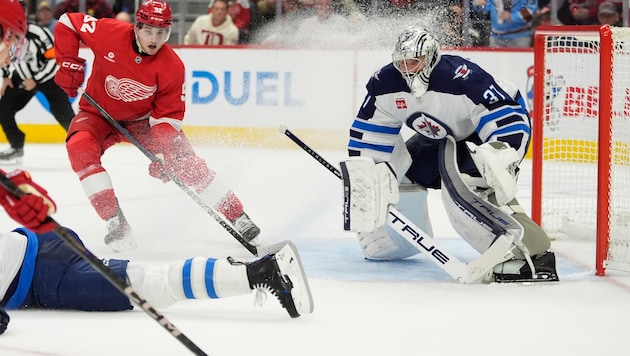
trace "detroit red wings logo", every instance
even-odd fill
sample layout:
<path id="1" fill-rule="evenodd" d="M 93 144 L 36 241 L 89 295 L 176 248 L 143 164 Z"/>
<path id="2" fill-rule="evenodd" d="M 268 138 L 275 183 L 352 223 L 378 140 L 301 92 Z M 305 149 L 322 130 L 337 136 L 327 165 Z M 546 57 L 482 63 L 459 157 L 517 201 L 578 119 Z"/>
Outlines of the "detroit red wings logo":
<path id="1" fill-rule="evenodd" d="M 147 86 L 129 78 L 118 79 L 110 75 L 108 75 L 105 80 L 105 88 L 106 92 L 111 98 L 125 102 L 134 102 L 149 99 L 156 91 L 158 86 Z"/>

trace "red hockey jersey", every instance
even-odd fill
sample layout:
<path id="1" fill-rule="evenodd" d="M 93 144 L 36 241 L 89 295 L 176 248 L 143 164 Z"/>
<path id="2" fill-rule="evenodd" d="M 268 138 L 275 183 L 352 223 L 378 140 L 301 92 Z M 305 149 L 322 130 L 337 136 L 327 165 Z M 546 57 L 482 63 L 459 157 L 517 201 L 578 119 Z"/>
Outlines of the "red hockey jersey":
<path id="1" fill-rule="evenodd" d="M 81 42 L 90 48 L 94 54 L 91 75 L 87 81 L 86 92 L 93 98 L 117 121 L 135 120 L 149 116 L 169 122 L 176 127 L 180 126 L 185 113 L 185 68 L 183 62 L 167 43 L 154 55 L 140 55 L 134 49 L 133 44 L 135 40 L 133 25 L 108 18 L 99 19 L 80 13 L 67 13 L 62 15 L 55 29 L 55 49 L 57 58 L 68 56 L 77 56 Z M 101 116 L 86 100 L 82 99 L 79 104 L 80 110 L 91 112 Z"/>

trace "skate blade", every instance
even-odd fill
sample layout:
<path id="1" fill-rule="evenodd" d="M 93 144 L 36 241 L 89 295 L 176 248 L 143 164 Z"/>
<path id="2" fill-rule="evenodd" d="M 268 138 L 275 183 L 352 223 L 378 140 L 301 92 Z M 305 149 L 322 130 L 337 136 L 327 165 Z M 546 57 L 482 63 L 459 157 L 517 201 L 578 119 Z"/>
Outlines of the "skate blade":
<path id="1" fill-rule="evenodd" d="M 311 291 L 298 253 L 296 248 L 292 242 L 289 242 L 275 254 L 279 269 L 282 275 L 287 275 L 293 284 L 291 295 L 299 315 L 310 314 L 314 311 L 314 305 Z"/>
<path id="2" fill-rule="evenodd" d="M 0 159 L 0 165 L 6 165 L 10 166 L 17 165 L 21 165 L 23 162 L 23 158 L 21 157 L 17 157 L 19 158 L 5 159 L 7 160 Z"/>

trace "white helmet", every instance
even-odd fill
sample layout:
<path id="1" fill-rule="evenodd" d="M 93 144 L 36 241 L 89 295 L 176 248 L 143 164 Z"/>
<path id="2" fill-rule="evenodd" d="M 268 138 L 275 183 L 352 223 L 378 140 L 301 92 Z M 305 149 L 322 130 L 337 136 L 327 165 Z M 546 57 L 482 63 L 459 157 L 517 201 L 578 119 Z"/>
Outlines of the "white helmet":
<path id="1" fill-rule="evenodd" d="M 393 63 L 396 68 L 404 77 L 413 95 L 420 98 L 428 88 L 430 74 L 440 59 L 440 48 L 438 43 L 432 35 L 423 28 L 412 26 L 407 28 L 398 38 L 395 48 L 392 55 Z M 419 73 L 410 72 L 410 68 L 407 67 L 405 60 L 414 59 L 418 59 L 424 56 L 424 69 Z"/>

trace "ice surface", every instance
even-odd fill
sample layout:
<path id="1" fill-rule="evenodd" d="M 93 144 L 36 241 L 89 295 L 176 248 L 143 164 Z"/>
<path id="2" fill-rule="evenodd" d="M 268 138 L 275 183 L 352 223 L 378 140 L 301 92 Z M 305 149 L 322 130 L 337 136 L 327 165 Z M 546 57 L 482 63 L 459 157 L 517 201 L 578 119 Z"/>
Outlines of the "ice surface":
<path id="1" fill-rule="evenodd" d="M 628 354 L 627 324 L 630 319 L 630 273 L 610 272 L 608 277 L 594 277 L 594 242 L 559 239 L 551 244 L 557 255 L 561 283 L 548 285 L 460 285 L 421 255 L 402 262 L 370 262 L 363 259 L 353 235 L 342 231 L 340 181 L 301 150 L 198 147 L 197 151 L 219 175 L 223 175 L 242 199 L 247 212 L 262 228 L 265 243 L 291 239 L 297 244 L 309 278 L 315 302 L 315 313 L 292 320 L 272 297 L 262 308 L 253 308 L 254 295 L 216 300 L 185 301 L 159 311 L 209 355 L 301 356 L 312 355 L 376 356 L 403 355 L 585 355 Z M 131 259 L 135 262 L 167 263 L 194 256 L 251 258 L 250 254 L 173 183 L 163 184 L 147 175 L 148 160 L 132 145 L 118 145 L 106 153 L 102 162 L 109 171 L 122 206 L 140 246 L 132 253 L 114 254 L 102 243 L 106 228 L 91 207 L 69 165 L 63 145 L 27 144 L 22 168 L 48 189 L 58 205 L 57 221 L 76 230 L 93 253 L 99 257 Z M 55 311 L 12 311 L 10 329 L 0 337 L 0 355 L 188 355 L 189 351 L 139 308 L 129 312 L 103 313 Z M 465 261 L 477 255 L 452 231 L 436 191 L 429 196 L 434 232 L 444 246 Z M 527 161 L 521 171 L 518 196 L 528 212 L 530 203 L 530 170 Z M 335 164 L 344 152 L 324 151 L 319 154 Z M 2 211 L 0 219 L 8 231 L 15 226 Z"/>

